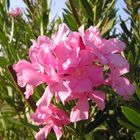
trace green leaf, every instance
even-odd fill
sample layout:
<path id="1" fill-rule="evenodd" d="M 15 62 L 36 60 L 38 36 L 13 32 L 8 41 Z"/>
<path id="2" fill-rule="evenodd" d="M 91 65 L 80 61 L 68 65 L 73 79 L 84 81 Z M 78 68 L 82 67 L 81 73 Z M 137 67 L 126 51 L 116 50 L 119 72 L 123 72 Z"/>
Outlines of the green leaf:
<path id="1" fill-rule="evenodd" d="M 122 107 L 122 111 L 123 113 L 130 122 L 136 126 L 140 128 L 140 113 L 139 113 L 132 109 L 128 107 Z"/>
<path id="2" fill-rule="evenodd" d="M 66 127 L 71 134 L 73 134 L 77 139 L 79 137 L 77 133 L 72 127 L 68 126 L 66 126 Z"/>
<path id="3" fill-rule="evenodd" d="M 64 19 L 65 23 L 67 23 L 68 26 L 72 31 L 77 30 L 77 26 L 75 21 L 73 17 L 71 15 L 67 15 L 63 14 Z"/>
<path id="4" fill-rule="evenodd" d="M 7 0 L 7 7 L 9 11 L 10 5 L 10 0 Z"/>
<path id="5" fill-rule="evenodd" d="M 90 5 L 87 0 L 80 0 L 86 15 L 92 22 L 93 20 L 93 16 L 92 7 L 91 9 Z"/>
<path id="6" fill-rule="evenodd" d="M 27 127 L 31 128 L 32 129 L 37 132 L 39 131 L 39 127 L 29 123 L 23 120 L 21 120 L 21 123 Z"/>
<path id="7" fill-rule="evenodd" d="M 112 29 L 115 21 L 115 18 L 111 19 L 113 20 L 109 20 L 109 22 L 104 26 L 102 31 L 101 34 L 103 35 Z"/>
<path id="8" fill-rule="evenodd" d="M 6 37 L 4 32 L 0 27 L 0 43 L 3 44 L 4 47 L 7 43 Z"/>
<path id="9" fill-rule="evenodd" d="M 103 115 L 99 115 L 101 116 L 99 117 L 92 122 L 90 122 L 90 124 L 86 126 L 85 130 L 85 134 L 87 134 L 92 131 L 104 122 L 107 118 L 108 117 L 107 114 L 101 114 Z"/>
<path id="10" fill-rule="evenodd" d="M 140 101 L 140 87 L 139 86 L 135 84 L 136 86 L 135 85 L 136 89 L 136 93 Z"/>
<path id="11" fill-rule="evenodd" d="M 136 131 L 134 132 L 140 131 L 140 129 L 139 129 L 136 127 L 132 125 L 131 124 L 121 120 L 118 120 L 119 123 L 125 127 L 130 129 L 131 130 Z"/>
<path id="12" fill-rule="evenodd" d="M 5 68 L 7 64 L 7 59 L 3 57 L 0 57 L 0 62 L 1 60 L 0 65 L 0 67 Z"/>
<path id="13" fill-rule="evenodd" d="M 120 25 L 124 32 L 125 33 L 130 37 L 131 37 L 131 32 L 129 31 L 127 26 L 125 22 L 120 18 L 121 23 L 120 24 Z"/>
<path id="14" fill-rule="evenodd" d="M 47 138 L 47 140 L 56 140 L 56 135 L 54 133 L 50 132 Z"/>
<path id="15" fill-rule="evenodd" d="M 18 60 L 18 55 L 17 57 L 18 51 L 17 53 L 16 49 L 14 45 L 10 43 L 9 46 L 8 44 L 9 50 L 11 55 L 14 60 Z"/>
<path id="16" fill-rule="evenodd" d="M 136 132 L 134 135 L 134 136 L 136 140 L 140 140 L 140 132 Z"/>
<path id="17" fill-rule="evenodd" d="M 131 51 L 129 51 L 127 58 L 127 60 L 131 63 L 129 64 L 134 64 L 134 59 L 133 55 Z"/>

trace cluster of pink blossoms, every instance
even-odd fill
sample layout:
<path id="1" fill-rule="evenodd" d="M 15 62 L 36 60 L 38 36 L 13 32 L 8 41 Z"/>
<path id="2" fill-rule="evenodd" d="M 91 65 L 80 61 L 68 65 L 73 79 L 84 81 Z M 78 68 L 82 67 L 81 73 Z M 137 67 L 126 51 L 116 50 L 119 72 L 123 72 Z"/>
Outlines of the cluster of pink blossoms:
<path id="1" fill-rule="evenodd" d="M 102 38 L 99 31 L 97 27 L 92 26 L 85 31 L 83 25 L 79 28 L 78 32 L 72 32 L 63 24 L 59 26 L 59 29 L 50 40 L 47 36 L 39 36 L 37 41 L 32 41 L 33 43 L 29 51 L 29 56 L 30 62 L 25 60 L 21 60 L 13 66 L 17 74 L 18 82 L 19 86 L 24 87 L 26 86 L 26 90 L 25 95 L 27 99 L 33 94 L 34 87 L 44 83 L 48 84 L 44 93 L 37 103 L 37 108 L 36 112 L 32 116 L 33 120 L 39 125 L 45 125 L 36 135 L 36 139 L 41 140 L 46 138 L 52 127 L 57 137 L 57 140 L 59 140 L 62 135 L 61 129 L 63 125 L 65 125 L 71 122 L 76 122 L 80 120 L 88 119 L 89 109 L 89 101 L 90 99 L 98 105 L 99 109 L 103 110 L 105 106 L 105 92 L 98 89 L 103 86 L 110 86 L 118 94 L 126 99 L 135 92 L 135 88 L 129 81 L 126 77 L 122 76 L 129 71 L 129 64 L 125 58 L 121 56 L 121 52 L 125 49 L 125 44 L 117 39 L 106 39 Z M 62 102 L 64 106 L 67 101 L 75 100 L 79 99 L 76 104 L 72 109 L 70 115 L 70 119 L 66 113 L 52 104 L 52 100 L 53 96 L 58 101 Z"/>

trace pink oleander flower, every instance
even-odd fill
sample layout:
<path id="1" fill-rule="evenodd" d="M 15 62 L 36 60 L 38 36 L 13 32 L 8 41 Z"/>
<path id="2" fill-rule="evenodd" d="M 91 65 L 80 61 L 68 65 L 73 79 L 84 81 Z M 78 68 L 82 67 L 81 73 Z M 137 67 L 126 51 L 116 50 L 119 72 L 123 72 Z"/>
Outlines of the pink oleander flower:
<path id="1" fill-rule="evenodd" d="M 61 24 L 59 27 L 58 32 L 55 33 L 51 39 L 45 36 L 39 36 L 37 40 L 38 41 L 32 40 L 32 45 L 29 51 L 29 62 L 25 60 L 21 60 L 16 64 L 14 65 L 14 69 L 16 72 L 19 86 L 26 87 L 26 93 L 25 91 L 26 98 L 33 94 L 33 88 L 45 82 L 47 86 L 41 98 L 37 102 L 38 109 L 37 110 L 45 106 L 46 108 L 50 106 L 53 96 L 58 101 L 62 102 L 64 106 L 68 101 L 74 100 L 77 101 L 75 105 L 71 110 L 70 117 L 71 122 L 88 119 L 89 111 L 89 99 L 96 103 L 100 110 L 103 110 L 105 107 L 105 101 L 106 93 L 99 88 L 105 86 L 109 86 L 119 95 L 127 99 L 129 96 L 134 94 L 135 90 L 134 86 L 132 85 L 126 77 L 123 77 L 123 75 L 129 72 L 129 64 L 125 58 L 120 54 L 125 48 L 125 44 L 121 41 L 114 38 L 108 40 L 103 38 L 102 37 L 97 27 L 92 26 L 85 31 L 83 26 L 81 26 L 78 31 L 73 32 L 69 30 L 65 24 Z M 48 134 L 48 131 L 53 127 L 49 125 L 41 131 L 44 133 L 47 128 L 46 134 Z"/>
<path id="2" fill-rule="evenodd" d="M 13 7 L 9 13 L 11 16 L 15 17 L 19 16 L 22 12 L 20 8 L 19 7 L 15 7 L 13 10 Z"/>
<path id="3" fill-rule="evenodd" d="M 35 136 L 36 140 L 45 140 L 45 137 L 46 139 L 49 133 L 50 133 L 51 129 L 53 129 L 56 135 L 57 139 L 58 140 L 61 138 L 62 134 L 62 128 L 63 126 L 68 124 L 70 123 L 69 118 L 69 117 L 66 112 L 58 108 L 52 104 L 48 105 L 50 106 L 42 106 L 37 108 L 35 113 L 33 114 L 32 114 L 31 118 L 35 121 L 37 125 L 39 125 L 43 126 L 40 130 Z"/>

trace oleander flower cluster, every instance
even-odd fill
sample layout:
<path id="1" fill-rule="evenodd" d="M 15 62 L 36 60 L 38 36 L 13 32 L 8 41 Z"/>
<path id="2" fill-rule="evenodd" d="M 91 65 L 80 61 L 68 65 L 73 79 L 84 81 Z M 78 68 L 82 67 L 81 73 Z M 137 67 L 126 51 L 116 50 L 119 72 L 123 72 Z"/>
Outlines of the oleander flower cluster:
<path id="1" fill-rule="evenodd" d="M 125 44 L 121 41 L 114 38 L 108 39 L 102 38 L 102 37 L 97 27 L 92 26 L 84 31 L 84 26 L 81 26 L 78 31 L 79 32 L 73 31 L 75 32 L 70 31 L 64 23 L 59 26 L 58 32 L 55 33 L 51 39 L 46 36 L 39 36 L 37 40 L 38 41 L 32 40 L 32 45 L 29 51 L 29 57 L 30 61 L 21 60 L 16 64 L 13 67 L 17 74 L 18 81 L 18 85 L 22 87 L 26 87 L 25 95 L 27 99 L 34 93 L 34 87 L 44 83 L 47 85 L 45 90 L 41 98 L 36 103 L 37 107 L 36 112 L 32 115 L 32 119 L 39 125 L 44 126 L 36 135 L 36 139 L 40 140 L 45 139 L 52 128 L 55 133 L 58 140 L 59 140 L 62 135 L 62 127 L 70 123 L 88 119 L 89 115 L 89 100 L 95 103 L 102 111 L 105 107 L 105 98 L 107 93 L 104 92 L 101 87 L 106 86 L 110 87 L 119 95 L 127 99 L 135 92 L 135 88 L 130 82 L 124 75 L 129 72 L 129 64 L 125 58 L 120 54 L 125 48 Z M 69 101 L 75 101 L 76 103 L 69 114 L 63 110 L 58 108 L 54 105 L 52 99 L 54 98 L 59 102 L 61 102 L 64 106 Z"/>

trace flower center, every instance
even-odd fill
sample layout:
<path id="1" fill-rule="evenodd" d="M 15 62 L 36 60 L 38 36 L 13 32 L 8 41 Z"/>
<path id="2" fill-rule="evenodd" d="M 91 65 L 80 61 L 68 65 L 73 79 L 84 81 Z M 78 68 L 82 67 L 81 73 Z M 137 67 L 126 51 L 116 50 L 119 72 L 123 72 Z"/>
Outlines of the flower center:
<path id="1" fill-rule="evenodd" d="M 77 68 L 74 73 L 75 76 L 79 77 L 83 75 L 83 71 L 82 70 Z"/>

